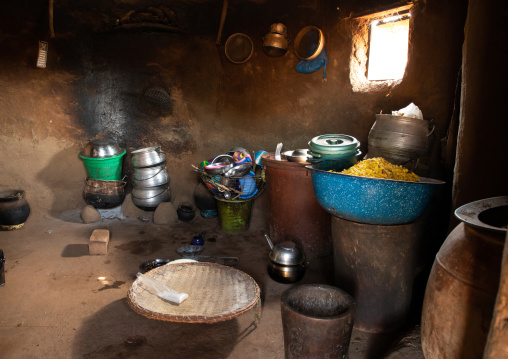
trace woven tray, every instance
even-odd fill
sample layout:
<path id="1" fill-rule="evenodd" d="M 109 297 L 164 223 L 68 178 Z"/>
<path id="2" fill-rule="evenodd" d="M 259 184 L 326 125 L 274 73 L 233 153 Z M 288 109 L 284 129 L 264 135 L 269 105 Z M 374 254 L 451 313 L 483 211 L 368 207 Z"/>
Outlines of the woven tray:
<path id="1" fill-rule="evenodd" d="M 237 269 L 215 263 L 195 262 L 193 263 L 181 263 L 165 265 L 154 269 L 144 274 L 165 284 L 176 291 L 189 294 L 189 298 L 179 305 L 168 302 L 161 299 L 144 289 L 136 278 L 128 293 L 128 302 L 131 308 L 139 314 L 152 319 L 156 319 L 164 321 L 194 323 L 211 323 L 229 320 L 253 308 L 260 299 L 260 289 L 257 283 L 247 274 Z"/>

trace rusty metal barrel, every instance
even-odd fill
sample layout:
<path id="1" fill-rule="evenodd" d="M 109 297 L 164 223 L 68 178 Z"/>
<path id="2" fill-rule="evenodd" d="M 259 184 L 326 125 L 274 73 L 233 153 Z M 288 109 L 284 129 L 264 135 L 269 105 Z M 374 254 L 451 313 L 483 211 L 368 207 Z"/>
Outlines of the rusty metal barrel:
<path id="1" fill-rule="evenodd" d="M 418 221 L 407 224 L 397 225 L 374 225 L 355 222 L 332 216 L 332 233 L 334 252 L 335 284 L 349 293 L 356 299 L 357 309 L 354 327 L 360 330 L 373 333 L 391 332 L 401 328 L 405 323 L 409 313 L 415 276 L 421 250 L 423 235 L 423 221 Z"/>
<path id="2" fill-rule="evenodd" d="M 342 358 L 347 358 L 348 351 L 353 325 L 356 305 L 353 297 L 344 291 L 333 286 L 318 284 L 307 284 L 293 287 L 285 291 L 281 297 L 281 311 L 283 327 L 285 356 L 286 359 Z"/>
<path id="3" fill-rule="evenodd" d="M 291 162 L 284 159 L 280 161 L 275 160 L 274 153 L 263 154 L 261 161 L 265 168 L 266 183 L 270 212 L 270 237 L 275 244 L 288 240 L 292 241 L 300 247 L 308 259 L 322 258 L 332 254 L 332 242 L 330 228 L 330 214 L 323 209 L 317 201 L 313 188 L 311 172 L 304 167 L 310 163 L 304 162 Z"/>

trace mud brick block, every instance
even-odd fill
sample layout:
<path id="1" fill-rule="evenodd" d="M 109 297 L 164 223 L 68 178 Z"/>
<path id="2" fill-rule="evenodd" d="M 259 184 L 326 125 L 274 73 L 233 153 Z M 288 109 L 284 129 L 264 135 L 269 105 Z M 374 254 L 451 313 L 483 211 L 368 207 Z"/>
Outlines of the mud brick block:
<path id="1" fill-rule="evenodd" d="M 108 252 L 109 239 L 110 235 L 109 230 L 101 229 L 95 229 L 92 234 L 89 241 L 89 255 L 106 255 Z"/>

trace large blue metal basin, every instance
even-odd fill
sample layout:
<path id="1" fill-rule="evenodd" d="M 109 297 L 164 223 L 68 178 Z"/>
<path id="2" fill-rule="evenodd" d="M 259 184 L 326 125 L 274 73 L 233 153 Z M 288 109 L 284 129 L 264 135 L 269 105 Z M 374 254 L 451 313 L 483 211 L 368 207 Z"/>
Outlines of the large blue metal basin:
<path id="1" fill-rule="evenodd" d="M 356 222 L 380 225 L 394 225 L 412 222 L 421 216 L 429 204 L 438 186 L 446 182 L 420 177 L 421 182 L 414 182 L 356 176 L 320 170 L 317 165 L 305 166 L 311 171 L 314 191 L 319 204 L 332 215 Z"/>

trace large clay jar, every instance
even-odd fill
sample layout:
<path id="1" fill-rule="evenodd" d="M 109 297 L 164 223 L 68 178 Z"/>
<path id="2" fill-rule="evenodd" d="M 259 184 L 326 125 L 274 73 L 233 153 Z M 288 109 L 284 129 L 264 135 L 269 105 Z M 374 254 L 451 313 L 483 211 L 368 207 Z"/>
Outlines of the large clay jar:
<path id="1" fill-rule="evenodd" d="M 461 359 L 482 358 L 491 322 L 500 276 L 502 256 L 508 221 L 508 197 L 495 197 L 466 204 L 455 211 L 455 215 L 462 221 L 449 235 L 436 256 L 427 284 L 422 313 L 421 331 L 422 347 L 426 359 Z"/>
<path id="2" fill-rule="evenodd" d="M 25 192 L 22 190 L 8 190 L 0 192 L 0 229 L 5 230 L 12 230 L 21 228 L 29 216 L 30 212 L 30 208 L 25 197 Z"/>

